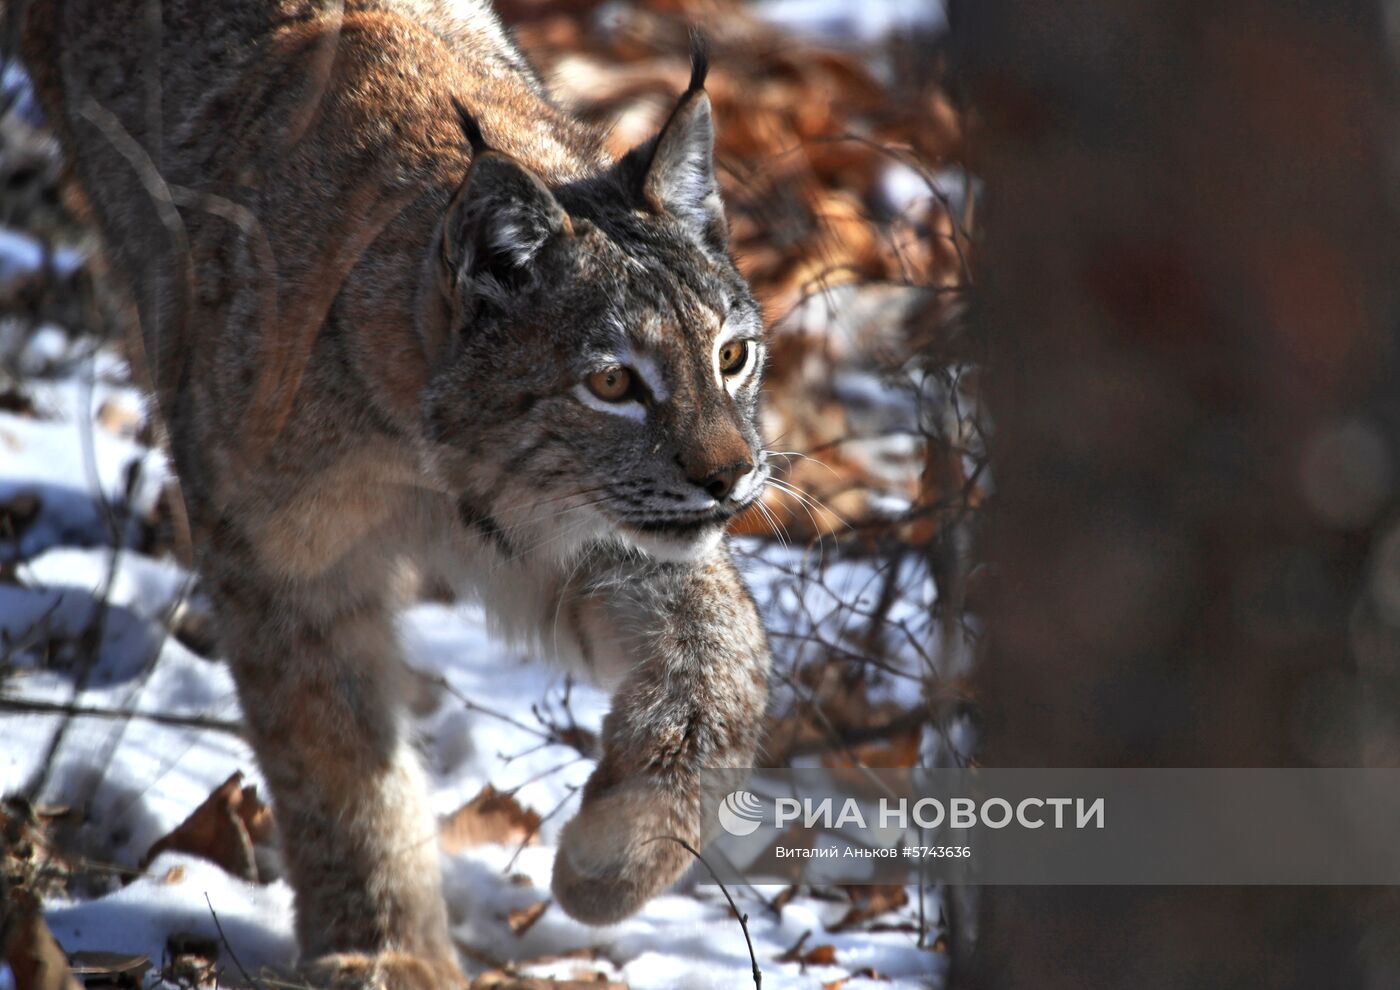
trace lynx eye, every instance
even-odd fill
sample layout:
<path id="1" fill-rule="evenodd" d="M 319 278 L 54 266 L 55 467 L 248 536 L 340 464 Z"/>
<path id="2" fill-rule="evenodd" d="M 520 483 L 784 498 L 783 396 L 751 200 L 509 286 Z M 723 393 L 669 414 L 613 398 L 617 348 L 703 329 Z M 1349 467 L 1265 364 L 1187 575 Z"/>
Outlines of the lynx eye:
<path id="1" fill-rule="evenodd" d="M 633 374 L 628 368 L 616 366 L 588 374 L 585 382 L 590 391 L 599 398 L 609 402 L 619 402 L 628 397 L 632 391 Z"/>
<path id="2" fill-rule="evenodd" d="M 749 342 L 741 340 L 735 340 L 727 343 L 720 348 L 718 356 L 719 367 L 722 374 L 729 376 L 737 375 L 746 365 L 749 355 Z"/>

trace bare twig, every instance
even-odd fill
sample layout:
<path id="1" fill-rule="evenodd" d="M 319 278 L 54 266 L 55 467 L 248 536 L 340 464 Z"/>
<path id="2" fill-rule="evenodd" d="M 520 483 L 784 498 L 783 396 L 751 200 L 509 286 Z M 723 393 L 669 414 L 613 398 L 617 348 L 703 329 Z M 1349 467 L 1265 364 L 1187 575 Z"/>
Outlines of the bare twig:
<path id="1" fill-rule="evenodd" d="M 70 703 L 62 703 L 0 695 L 0 711 L 5 711 L 36 714 L 52 714 L 70 717 L 88 717 L 118 720 L 136 719 L 169 726 L 222 732 L 241 738 L 245 735 L 241 723 L 201 716 L 184 716 L 138 710 L 101 708 Z"/>
<path id="2" fill-rule="evenodd" d="M 247 986 L 261 990 L 260 984 L 251 977 L 243 966 L 227 938 L 207 892 L 205 892 L 205 898 L 208 909 L 216 927 L 221 942 L 238 971 L 243 978 Z"/>
<path id="3" fill-rule="evenodd" d="M 566 785 L 567 794 L 557 802 L 555 806 L 542 816 L 534 824 L 522 839 L 510 859 L 502 870 L 502 874 L 509 874 L 520 856 L 528 845 L 540 831 L 544 823 L 552 818 L 563 808 L 578 789 L 574 786 Z"/>
<path id="4" fill-rule="evenodd" d="M 668 840 L 677 843 L 687 851 L 704 866 L 719 887 L 738 920 L 745 938 L 751 960 L 753 981 L 756 990 L 761 990 L 762 975 L 748 926 L 748 915 L 740 911 L 727 888 L 705 858 L 690 844 L 677 836 L 665 835 L 647 841 L 650 842 Z"/>
<path id="5" fill-rule="evenodd" d="M 532 706 L 532 712 L 544 728 L 536 728 L 512 716 L 474 701 L 440 674 L 428 673 L 404 662 L 405 669 L 424 682 L 445 691 L 467 709 L 501 721 L 540 739 L 546 744 L 568 746 L 586 758 L 595 758 L 597 754 L 597 741 L 594 733 L 576 725 L 562 727 L 543 717 L 537 706 Z"/>

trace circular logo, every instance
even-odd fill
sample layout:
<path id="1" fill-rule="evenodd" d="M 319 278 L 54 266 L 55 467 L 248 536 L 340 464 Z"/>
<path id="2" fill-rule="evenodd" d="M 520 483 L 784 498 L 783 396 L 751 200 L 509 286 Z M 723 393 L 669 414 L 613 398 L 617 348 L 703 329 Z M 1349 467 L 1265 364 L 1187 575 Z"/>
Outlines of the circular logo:
<path id="1" fill-rule="evenodd" d="M 720 823 L 725 830 L 734 836 L 746 836 L 752 834 L 762 822 L 762 804 L 754 794 L 744 790 L 738 790 L 727 795 L 718 808 L 717 815 Z"/>

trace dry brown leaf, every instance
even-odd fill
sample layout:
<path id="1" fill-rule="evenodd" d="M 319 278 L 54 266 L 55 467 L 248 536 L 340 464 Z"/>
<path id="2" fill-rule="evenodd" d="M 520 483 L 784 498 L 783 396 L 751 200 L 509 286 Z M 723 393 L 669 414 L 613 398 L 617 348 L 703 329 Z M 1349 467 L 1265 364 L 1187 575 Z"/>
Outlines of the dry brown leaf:
<path id="1" fill-rule="evenodd" d="M 167 937 L 166 950 L 170 956 L 197 956 L 212 960 L 218 959 L 220 948 L 218 940 L 199 933 L 183 932 L 173 932 Z"/>
<path id="2" fill-rule="evenodd" d="M 820 944 L 804 951 L 804 947 L 812 932 L 808 930 L 801 935 L 797 941 L 777 958 L 777 962 L 786 963 L 796 962 L 802 966 L 813 965 L 823 966 L 836 964 L 836 948 L 830 944 Z"/>
<path id="3" fill-rule="evenodd" d="M 811 930 L 805 930 L 796 942 L 776 958 L 776 961 L 783 963 L 792 962 L 798 962 L 801 958 L 803 947 L 812 934 Z"/>
<path id="4" fill-rule="evenodd" d="M 255 786 L 249 785 L 242 789 L 242 797 L 237 806 L 238 815 L 254 846 L 266 846 L 275 844 L 275 832 L 272 809 L 258 798 Z"/>
<path id="5" fill-rule="evenodd" d="M 886 885 L 852 886 L 846 888 L 855 903 L 836 924 L 829 927 L 827 931 L 835 933 L 849 930 L 890 911 L 896 910 L 908 903 L 908 892 L 903 885 Z"/>
<path id="6" fill-rule="evenodd" d="M 441 845 L 446 852 L 454 855 L 467 849 L 489 843 L 512 844 L 534 841 L 542 818 L 538 813 L 521 805 L 511 794 L 498 791 L 488 784 L 470 801 L 444 819 L 440 826 Z"/>
<path id="7" fill-rule="evenodd" d="M 232 875 L 251 882 L 260 882 L 253 846 L 271 843 L 273 828 L 271 810 L 258 798 L 255 786 L 242 784 L 243 774 L 236 771 L 222 784 L 183 822 L 170 833 L 153 844 L 142 861 L 143 869 L 162 852 L 172 850 L 192 854 L 216 863 Z"/>
<path id="8" fill-rule="evenodd" d="M 12 890 L 3 908 L 3 929 L 8 933 L 0 956 L 9 967 L 17 987 L 26 990 L 81 990 L 81 985 L 73 976 L 64 953 L 46 926 L 35 897 L 28 890 Z"/>
<path id="9" fill-rule="evenodd" d="M 217 963 L 219 955 L 219 941 L 203 935 L 177 931 L 168 936 L 165 948 L 165 964 L 161 973 L 162 980 L 167 983 L 173 983 L 180 987 L 217 989 L 220 984 L 220 975 Z"/>
<path id="10" fill-rule="evenodd" d="M 113 952 L 85 950 L 72 953 L 69 957 L 69 965 L 74 976 L 87 986 L 138 988 L 142 985 L 145 974 L 151 965 L 151 959 L 147 955 Z"/>
<path id="11" fill-rule="evenodd" d="M 888 740 L 857 745 L 849 748 L 836 750 L 823 754 L 822 759 L 823 765 L 832 768 L 868 767 L 877 768 L 911 768 L 919 762 L 922 726 L 915 726 L 908 730 L 891 736 Z"/>
<path id="12" fill-rule="evenodd" d="M 551 904 L 551 900 L 547 899 L 523 908 L 512 910 L 507 914 L 507 922 L 511 930 L 517 937 L 522 936 L 528 932 L 545 912 Z"/>

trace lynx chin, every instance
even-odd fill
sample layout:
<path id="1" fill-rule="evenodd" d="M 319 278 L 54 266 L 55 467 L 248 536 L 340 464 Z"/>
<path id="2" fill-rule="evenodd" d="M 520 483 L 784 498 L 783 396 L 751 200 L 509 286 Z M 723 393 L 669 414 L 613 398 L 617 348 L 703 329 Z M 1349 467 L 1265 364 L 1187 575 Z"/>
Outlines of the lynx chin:
<path id="1" fill-rule="evenodd" d="M 464 986 L 442 903 L 434 825 L 401 710 L 404 674 L 393 622 L 406 571 L 482 599 L 499 632 L 589 669 L 614 691 L 596 768 L 562 837 L 552 883 L 558 904 L 577 919 L 602 925 L 625 917 L 675 880 L 690 859 L 675 837 L 699 847 L 717 827 L 717 799 L 700 786 L 701 769 L 751 766 L 766 702 L 769 658 L 764 631 L 725 542 L 725 523 L 760 497 L 770 471 L 756 422 L 765 346 L 758 305 L 732 262 L 712 158 L 714 135 L 703 54 L 660 132 L 616 162 L 603 151 L 602 136 L 558 108 L 483 0 L 160 0 L 11 0 L 7 11 L 35 86 L 102 235 L 111 272 L 134 306 L 130 351 L 161 416 L 186 503 L 203 587 L 215 604 L 254 750 L 271 792 L 296 899 L 297 932 L 312 981 L 337 986 Z"/>

